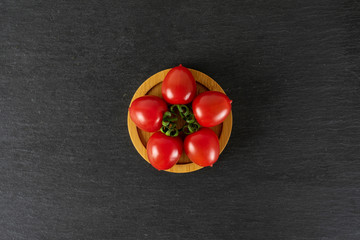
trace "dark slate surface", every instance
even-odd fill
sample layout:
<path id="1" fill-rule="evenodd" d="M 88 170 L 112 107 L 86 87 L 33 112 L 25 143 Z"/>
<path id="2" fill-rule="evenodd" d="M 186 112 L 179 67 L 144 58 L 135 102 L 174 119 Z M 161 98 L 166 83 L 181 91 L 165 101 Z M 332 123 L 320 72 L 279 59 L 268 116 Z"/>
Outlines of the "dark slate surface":
<path id="1" fill-rule="evenodd" d="M 321 239 L 360 240 L 360 3 L 356 1 L 179 1 L 102 1 L 5 1 L 0 2 L 1 44 L 0 127 L 0 239 L 290 239 Z M 132 145 L 127 131 L 126 118 L 128 104 L 137 87 L 152 74 L 180 63 L 206 73 L 215 79 L 233 100 L 234 126 L 229 144 L 215 167 L 184 175 L 179 175 L 156 171 L 140 157 Z"/>

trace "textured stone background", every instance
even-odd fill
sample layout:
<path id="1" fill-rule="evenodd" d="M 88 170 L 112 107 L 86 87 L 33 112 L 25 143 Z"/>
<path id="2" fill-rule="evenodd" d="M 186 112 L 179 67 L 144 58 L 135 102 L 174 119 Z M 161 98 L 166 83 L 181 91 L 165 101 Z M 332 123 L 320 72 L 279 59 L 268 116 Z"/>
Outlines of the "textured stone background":
<path id="1" fill-rule="evenodd" d="M 0 7 L 0 239 L 256 239 L 315 240 L 321 239 L 360 240 L 360 3 L 356 1 L 129 1 L 64 1 L 2 0 Z M 143 81 L 158 71 L 180 64 L 206 73 L 215 79 L 233 100 L 234 126 L 229 144 L 214 167 L 189 174 L 179 175 L 156 171 L 140 157 L 131 143 L 126 126 L 127 107 L 134 92 Z"/>

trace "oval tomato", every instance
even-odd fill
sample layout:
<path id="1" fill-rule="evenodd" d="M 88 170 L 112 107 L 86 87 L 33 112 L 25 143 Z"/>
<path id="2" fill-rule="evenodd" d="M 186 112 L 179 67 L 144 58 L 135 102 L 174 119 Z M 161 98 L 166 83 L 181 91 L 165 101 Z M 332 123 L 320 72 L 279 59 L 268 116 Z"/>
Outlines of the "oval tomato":
<path id="1" fill-rule="evenodd" d="M 220 147 L 218 138 L 214 131 L 208 128 L 201 128 L 200 130 L 187 136 L 186 137 L 184 143 L 184 148 L 185 152 L 191 161 L 198 165 L 205 167 L 208 166 L 212 166 L 217 160 L 219 156 L 220 152 Z"/>
<path id="2" fill-rule="evenodd" d="M 180 64 L 180 65 L 171 69 L 167 74 L 162 84 L 162 94 L 165 101 L 171 104 L 187 104 L 192 101 L 196 94 L 196 85 L 195 80 L 191 72 L 185 67 Z"/>
<path id="3" fill-rule="evenodd" d="M 170 137 L 160 132 L 155 132 L 150 138 L 147 144 L 147 152 L 148 158 L 153 167 L 159 170 L 166 170 L 170 168 L 176 164 L 180 158 L 182 153 L 182 141 L 180 137 Z"/>
<path id="4" fill-rule="evenodd" d="M 200 94 L 195 98 L 192 104 L 193 112 L 196 119 L 200 125 L 206 127 L 210 127 L 215 126 L 223 122 L 229 114 L 231 110 L 231 100 L 224 94 L 220 92 L 212 91 L 208 91 Z"/>
<path id="5" fill-rule="evenodd" d="M 129 109 L 130 115 L 131 120 L 140 128 L 148 132 L 153 132 L 157 131 L 161 128 L 163 115 L 168 109 L 166 102 L 161 98 L 156 96 L 146 95 L 147 96 L 140 97 L 133 101 Z"/>

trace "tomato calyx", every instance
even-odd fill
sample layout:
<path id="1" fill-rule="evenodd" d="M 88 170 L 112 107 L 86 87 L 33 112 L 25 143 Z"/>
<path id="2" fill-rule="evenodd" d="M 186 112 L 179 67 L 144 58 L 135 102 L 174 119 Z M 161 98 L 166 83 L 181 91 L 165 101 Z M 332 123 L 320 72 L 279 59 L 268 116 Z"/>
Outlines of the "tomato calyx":
<path id="1" fill-rule="evenodd" d="M 176 106 L 179 112 L 179 113 L 183 120 L 185 120 L 186 123 L 181 130 L 187 135 L 195 132 L 199 130 L 201 126 L 200 125 L 196 120 L 194 115 L 192 111 L 188 106 L 184 105 L 174 105 L 169 109 L 172 111 L 174 111 L 174 109 Z"/>
<path id="2" fill-rule="evenodd" d="M 176 128 L 165 127 L 167 126 L 162 126 L 160 130 L 163 133 L 167 136 L 172 137 L 177 137 L 179 134 L 179 130 L 175 127 Z"/>
<path id="3" fill-rule="evenodd" d="M 166 111 L 163 116 L 162 124 L 163 126 L 171 128 L 176 127 L 177 116 L 172 113 L 168 111 Z"/>
<path id="4" fill-rule="evenodd" d="M 178 119 L 176 115 L 171 112 L 167 111 L 166 111 L 163 116 L 162 125 L 161 129 L 159 130 L 167 136 L 174 137 L 178 136 L 179 132 L 177 128 L 176 127 L 176 123 Z"/>
<path id="5" fill-rule="evenodd" d="M 168 136 L 174 137 L 178 136 L 181 131 L 188 135 L 193 133 L 199 130 L 201 126 L 200 125 L 196 120 L 191 108 L 185 105 L 180 105 L 176 104 L 170 106 L 170 111 L 165 112 L 163 116 L 162 125 L 161 129 L 160 130 L 161 132 Z M 186 123 L 181 129 L 177 129 L 177 124 L 178 116 L 180 116 Z"/>
<path id="6" fill-rule="evenodd" d="M 197 132 L 200 128 L 201 127 L 199 123 L 195 122 L 192 122 L 194 123 L 190 123 L 185 125 L 184 126 L 182 129 L 183 132 L 188 135 L 193 133 Z"/>

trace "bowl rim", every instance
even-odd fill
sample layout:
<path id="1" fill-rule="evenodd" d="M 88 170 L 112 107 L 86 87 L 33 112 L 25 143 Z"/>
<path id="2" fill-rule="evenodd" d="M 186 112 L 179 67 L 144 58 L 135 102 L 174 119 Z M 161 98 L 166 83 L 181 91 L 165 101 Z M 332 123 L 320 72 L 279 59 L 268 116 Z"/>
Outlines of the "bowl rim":
<path id="1" fill-rule="evenodd" d="M 137 98 L 145 95 L 155 86 L 163 81 L 165 76 L 172 69 L 170 68 L 155 73 L 151 76 L 141 84 L 134 94 L 128 107 L 130 107 L 133 101 Z M 135 124 L 130 118 L 130 114 L 128 110 L 127 122 L 129 134 L 131 139 L 132 143 L 139 154 L 149 163 L 147 155 L 147 148 L 143 145 L 138 133 L 138 129 Z M 193 75 L 196 81 L 204 86 L 210 90 L 208 91 L 217 91 L 226 94 L 225 92 L 217 82 L 207 75 L 197 70 L 192 69 L 188 68 Z M 221 132 L 219 139 L 220 147 L 220 155 L 225 148 L 229 140 L 231 134 L 233 122 L 232 111 L 230 113 L 222 124 L 223 124 Z M 174 165 L 173 167 L 164 171 L 175 173 L 187 173 L 195 171 L 204 168 L 192 162 L 188 163 L 183 163 Z M 139 142 L 142 144 L 134 144 Z"/>

